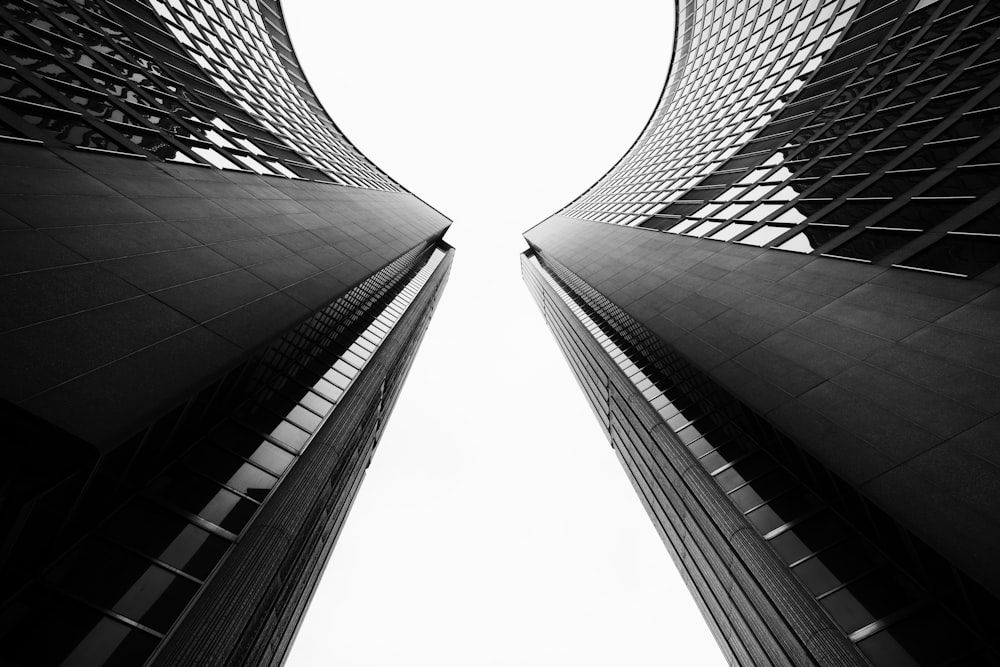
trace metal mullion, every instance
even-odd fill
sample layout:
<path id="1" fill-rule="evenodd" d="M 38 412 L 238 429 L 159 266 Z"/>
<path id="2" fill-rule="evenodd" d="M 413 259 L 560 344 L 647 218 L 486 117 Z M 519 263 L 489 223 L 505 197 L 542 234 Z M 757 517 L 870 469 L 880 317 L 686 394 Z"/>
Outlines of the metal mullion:
<path id="1" fill-rule="evenodd" d="M 292 455 L 296 458 L 306 449 L 311 439 L 311 434 L 304 444 L 301 449 L 297 451 L 287 444 L 282 442 L 268 433 L 264 433 L 246 423 L 237 416 L 233 418 L 233 420 L 252 433 Z M 342 392 L 346 393 L 347 389 L 343 389 Z"/>
<path id="2" fill-rule="evenodd" d="M 656 517 L 655 522 L 664 536 L 669 536 L 669 542 L 679 556 L 686 552 L 690 552 L 691 548 L 677 549 L 676 544 L 684 545 L 684 537 L 673 523 L 669 521 L 667 510 L 652 489 L 649 483 L 641 474 L 632 474 L 638 467 L 637 461 L 641 461 L 644 466 L 649 467 L 633 442 L 623 437 L 623 442 L 627 442 L 636 452 L 628 451 L 615 447 L 621 458 L 628 475 L 640 490 L 642 498 L 650 508 L 659 507 L 660 513 L 653 509 L 653 513 Z M 719 599 L 716 589 L 701 568 L 705 567 L 711 574 L 711 580 L 721 587 L 722 577 L 713 569 L 704 556 L 704 548 L 694 536 L 686 523 L 681 522 L 681 526 L 691 537 L 693 546 L 702 557 L 690 559 L 691 567 L 699 574 L 704 586 L 689 588 L 694 595 L 703 598 L 709 594 L 714 601 L 716 608 L 735 614 L 746 624 L 746 619 L 739 608 Z M 664 498 L 669 505 L 669 510 L 680 517 L 680 514 L 665 493 Z M 737 639 L 743 651 L 750 656 L 750 651 L 741 637 L 737 634 Z M 728 625 L 735 630 L 733 621 L 727 615 L 726 620 Z M 702 530 L 703 539 L 709 540 Z M 663 513 L 663 521 L 660 520 L 661 512 Z M 630 464 L 626 463 L 626 455 Z"/>
<path id="3" fill-rule="evenodd" d="M 864 86 L 864 90 L 857 98 L 845 104 L 838 114 L 826 121 L 814 135 L 821 134 L 831 128 L 835 123 L 843 121 L 842 114 L 857 107 L 857 101 L 873 93 L 869 92 L 874 84 L 879 81 L 880 77 L 877 73 L 867 80 L 849 79 L 840 87 L 831 93 L 831 99 L 849 88 L 857 86 Z M 882 106 L 878 106 L 862 116 L 862 120 L 854 125 L 851 129 L 841 134 L 836 144 L 840 144 L 844 136 L 853 136 L 853 130 L 861 124 L 883 110 L 892 107 Z M 913 43 L 912 39 L 905 48 L 896 53 L 869 61 L 868 66 L 885 59 L 897 63 L 903 58 Z M 833 146 L 826 148 L 827 152 L 823 152 L 812 158 L 802 166 L 802 170 L 808 169 L 820 159 L 827 156 Z M 902 85 L 888 91 L 887 101 L 899 94 L 903 87 Z M 876 57 L 887 42 L 885 38 L 875 45 Z M 930 63 L 931 59 L 926 62 L 914 64 L 922 72 Z M 883 69 L 883 76 L 888 75 L 892 64 Z M 824 111 L 818 110 L 813 112 L 813 117 L 817 117 Z M 863 67 L 859 65 L 855 72 L 859 74 L 863 72 Z M 795 152 L 787 157 L 792 159 L 799 153 Z M 923 35 L 930 29 L 925 26 L 925 30 L 919 34 Z M 806 189 L 800 196 L 804 195 L 810 190 Z M 882 131 L 892 130 L 893 126 Z M 909 85 L 909 81 L 903 85 Z"/>
<path id="4" fill-rule="evenodd" d="M 745 516 L 754 511 L 763 507 L 767 506 L 776 500 L 786 495 L 798 490 L 804 489 L 809 492 L 812 493 L 810 489 L 797 480 L 795 480 L 798 484 L 798 486 L 794 485 L 779 492 L 766 500 L 762 500 L 759 504 L 746 510 L 740 510 Z M 748 485 L 744 485 L 739 488 L 744 488 Z M 780 469 L 776 464 L 775 469 Z M 731 494 L 733 492 L 728 492 L 727 496 Z M 755 478 L 760 479 L 761 477 Z"/>
<path id="5" fill-rule="evenodd" d="M 824 511 L 830 511 L 828 507 L 824 505 L 819 507 L 811 509 L 800 516 L 785 523 L 761 535 L 764 540 L 768 541 L 784 533 L 812 517 L 817 515 Z"/>
<path id="6" fill-rule="evenodd" d="M 91 114 L 85 109 L 69 99 L 49 82 L 47 77 L 36 75 L 29 69 L 17 63 L 15 70 L 24 81 L 37 87 L 55 103 L 61 104 L 64 108 L 50 107 L 43 105 L 37 105 L 49 109 L 56 109 L 61 112 L 73 115 L 83 120 L 88 126 L 102 134 L 106 135 L 124 148 L 132 150 L 134 154 L 140 155 L 148 159 L 158 159 L 152 154 L 128 139 L 103 119 Z M 81 79 L 88 80 L 88 77 L 80 77 L 72 63 L 50 52 L 45 52 L 46 57 L 56 61 L 60 67 L 66 67 Z M 89 55 L 98 62 L 102 62 L 85 45 L 79 44 L 80 48 L 86 49 Z M 111 97 L 104 94 L 105 99 L 118 108 L 123 109 L 121 105 L 115 103 Z M 8 98 L 22 104 L 34 104 L 18 98 Z M 157 134 L 163 135 L 157 130 Z"/>
<path id="7" fill-rule="evenodd" d="M 905 88 L 915 83 L 918 76 L 928 68 L 936 58 L 943 56 L 946 47 L 939 46 L 935 53 L 924 62 L 906 66 L 906 70 L 913 66 L 914 70 L 907 80 L 890 90 L 859 96 L 859 100 L 870 95 L 878 96 L 887 93 L 884 99 L 890 102 L 901 94 Z M 838 144 L 843 143 L 843 137 L 853 136 L 853 130 L 869 119 L 884 111 L 900 107 L 902 105 L 884 104 L 877 106 L 865 115 L 861 121 L 844 133 Z M 912 107 L 909 113 L 904 115 L 910 116 L 922 107 L 934 97 L 932 90 L 921 98 L 907 105 Z M 885 128 L 874 138 L 873 142 L 878 142 L 901 126 L 907 124 L 904 119 Z M 965 28 L 961 28 L 939 38 L 946 41 L 948 46 L 955 42 Z M 996 37 L 980 45 L 972 54 L 965 59 L 964 63 L 968 63 L 976 57 L 976 53 L 984 52 Z M 945 75 L 945 79 L 949 82 L 955 79 L 964 71 L 965 67 L 960 67 Z M 897 157 L 881 169 L 872 174 L 869 178 L 889 169 L 894 162 L 899 163 L 901 155 Z M 929 136 L 944 131 L 943 123 L 938 123 L 930 129 Z M 908 50 L 904 49 L 897 54 L 897 62 L 905 56 Z M 839 120 L 835 118 L 827 122 L 826 129 Z M 856 157 L 861 155 L 864 151 L 850 151 Z M 808 165 L 812 166 L 821 156 L 817 156 Z M 867 187 L 864 182 L 855 186 L 856 188 Z M 878 75 L 871 80 L 876 83 L 881 79 Z M 915 152 L 912 145 L 906 152 Z M 934 89 L 942 89 L 943 85 L 939 84 Z M 857 101 L 851 104 L 852 108 L 856 107 Z M 803 192 L 803 195 L 809 194 L 809 190 Z M 872 146 L 872 141 L 870 140 L 867 146 Z M 931 29 L 928 27 L 922 35 Z M 891 74 L 887 70 L 884 75 Z M 956 114 L 953 110 L 952 115 Z"/>
<path id="8" fill-rule="evenodd" d="M 784 472 L 786 472 L 784 468 L 779 465 L 777 465 L 771 470 L 765 471 L 754 477 L 747 479 L 741 484 L 726 492 L 727 497 L 728 496 L 737 491 L 750 485 L 777 470 Z M 807 489 L 794 475 L 790 475 L 792 479 Z M 764 450 L 759 449 L 755 451 L 760 452 Z"/>
<path id="9" fill-rule="evenodd" d="M 839 538 L 829 544 L 798 559 L 788 564 L 788 568 L 793 568 L 833 548 L 846 542 L 854 537 L 851 534 L 844 532 Z M 834 512 L 832 513 L 836 516 L 840 516 Z M 880 563 L 877 567 L 883 565 Z M 877 552 L 882 556 L 881 552 Z"/>
<path id="10" fill-rule="evenodd" d="M 177 506 L 158 497 L 144 491 L 137 496 L 151 503 L 174 514 L 179 516 L 190 523 L 230 542 L 237 542 L 240 536 L 198 515 Z"/>
<path id="11" fill-rule="evenodd" d="M 105 533 L 95 533 L 94 537 L 104 541 L 143 560 L 169 571 L 173 574 L 177 575 L 199 586 L 203 585 L 204 581 L 156 558 L 120 542 L 110 535 Z"/>
<path id="12" fill-rule="evenodd" d="M 311 430 L 295 421 L 287 414 L 280 414 L 279 412 L 268 405 L 265 404 L 260 406 L 260 410 L 261 410 L 293 425 L 311 436 L 318 428 Z M 294 406 L 300 407 L 322 419 L 325 415 L 318 415 L 307 407 L 296 401 Z"/>
<path id="13" fill-rule="evenodd" d="M 848 637 L 852 642 L 857 643 L 897 623 L 913 616 L 932 606 L 926 601 L 919 601 L 898 610 L 886 616 L 880 618 L 865 626 L 849 634 Z"/>
<path id="14" fill-rule="evenodd" d="M 870 227 L 873 220 L 884 220 L 890 217 L 911 201 L 915 195 L 897 197 L 887 204 L 870 214 L 840 235 L 818 248 L 819 254 L 828 253 L 845 242 L 857 236 Z M 970 156 L 973 157 L 992 145 L 1000 138 L 1000 128 L 995 128 L 949 162 L 950 167 L 954 167 L 959 163 L 967 163 Z M 922 143 L 906 150 L 888 163 L 855 186 L 859 190 L 876 183 L 889 170 L 914 154 L 926 144 Z M 944 180 L 950 173 L 941 168 L 933 175 L 910 188 L 907 192 L 923 192 Z M 911 241 L 885 257 L 881 262 L 892 265 L 900 262 L 921 248 L 911 246 Z M 977 98 L 983 98 L 1000 84 L 998 79 L 991 87 L 980 89 L 980 94 L 968 99 L 963 107 L 973 106 Z M 926 239 L 928 246 L 933 239 L 931 234 L 939 229 L 935 227 L 929 230 L 923 230 L 914 239 Z M 941 122 L 929 136 L 943 132 L 950 123 Z M 964 113 L 959 109 L 952 112 L 951 116 L 958 114 L 954 121 Z M 886 208 L 893 209 L 883 213 Z M 844 202 L 847 197 L 841 196 Z"/>
<path id="15" fill-rule="evenodd" d="M 211 477 L 192 466 L 185 460 L 180 460 L 179 466 L 191 473 L 216 485 L 254 503 L 255 505 L 259 506 L 263 505 L 263 501 L 252 498 L 247 495 L 243 492 L 231 487 L 226 482 L 221 482 Z M 275 475 L 270 471 L 264 471 L 271 475 L 280 479 L 281 475 Z"/>
<path id="16" fill-rule="evenodd" d="M 166 635 L 153 629 L 123 615 L 89 601 L 85 598 L 69 592 L 48 582 L 42 582 L 42 586 L 57 594 L 70 599 L 90 609 L 97 611 L 106 616 L 131 627 L 137 629 L 155 637 L 159 640 L 163 639 Z"/>
<path id="17" fill-rule="evenodd" d="M 30 144 L 45 144 L 46 140 L 51 140 L 51 134 L 43 131 L 37 127 L 27 122 L 19 115 L 1 105 L 0 106 L 0 121 L 10 126 L 16 132 L 20 132 L 26 136 L 20 137 L 16 136 L 4 135 L 3 142 L 16 142 Z"/>

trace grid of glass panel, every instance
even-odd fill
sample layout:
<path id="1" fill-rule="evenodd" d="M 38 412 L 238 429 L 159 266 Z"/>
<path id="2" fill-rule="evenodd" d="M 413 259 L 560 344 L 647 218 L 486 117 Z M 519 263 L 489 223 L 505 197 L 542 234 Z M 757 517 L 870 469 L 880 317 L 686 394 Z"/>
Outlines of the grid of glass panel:
<path id="1" fill-rule="evenodd" d="M 567 216 L 618 224 L 639 225 L 679 234 L 967 277 L 976 276 L 1000 263 L 1000 229 L 996 225 L 996 206 L 1000 201 L 996 175 L 1000 117 L 1000 4 L 987 0 L 874 0 L 854 1 L 788 0 L 784 2 L 681 3 L 675 60 L 667 89 L 654 117 L 634 147 L 609 174 L 560 213 Z"/>
<path id="2" fill-rule="evenodd" d="M 370 162 L 340 133 L 313 94 L 293 57 L 278 52 L 273 40 L 286 34 L 281 17 L 250 0 L 219 2 L 120 2 L 100 0 L 4 0 L 0 6 L 0 136 L 68 144 L 78 149 L 108 151 L 292 178 L 301 177 L 372 189 L 402 191 L 401 187 Z"/>
<path id="3" fill-rule="evenodd" d="M 779 456 L 781 436 L 702 374 L 673 354 L 629 316 L 556 262 L 531 255 L 526 260 L 546 283 L 546 289 L 559 298 L 661 418 L 738 509 L 824 609 L 874 665 L 961 665 L 991 664 L 1000 658 L 994 649 L 951 614 L 931 590 L 927 568 L 922 568 L 923 580 L 900 568 L 897 561 L 872 543 L 827 500 L 802 481 L 788 456 Z M 596 412 L 603 413 L 608 391 L 596 392 L 583 387 Z M 605 415 L 601 421 L 613 441 L 628 447 L 627 440 L 615 435 L 616 425 Z M 968 609 L 959 608 L 957 613 L 972 616 L 974 628 L 981 621 Z M 557 332 L 557 340 L 565 347 L 565 332 Z M 555 332 L 555 319 L 545 317 Z M 977 628 L 988 637 L 989 629 Z"/>
<path id="4" fill-rule="evenodd" d="M 677 201 L 706 176 L 718 170 L 779 112 L 831 49 L 858 6 L 858 0 L 782 0 L 772 3 L 731 0 L 713 3 L 689 2 L 679 2 L 675 58 L 666 91 L 649 125 L 630 152 L 603 179 L 566 208 L 562 214 L 604 222 L 637 225 Z"/>
<path id="5" fill-rule="evenodd" d="M 274 134 L 283 138 L 288 144 L 339 183 L 384 189 L 399 189 L 396 185 L 346 140 L 326 114 L 317 109 L 318 105 L 300 71 L 288 68 L 279 56 L 269 34 L 271 30 L 284 30 L 277 22 L 281 17 L 266 15 L 257 0 L 227 0 L 220 2 L 205 0 L 149 0 L 172 34 L 189 49 L 188 54 L 211 76 L 213 81 Z"/>
<path id="6" fill-rule="evenodd" d="M 0 610 L 4 655 L 27 664 L 140 665 L 152 653 L 247 526 L 333 413 L 339 403 L 446 256 L 446 250 L 433 246 L 413 250 L 378 272 L 268 348 L 252 367 L 236 372 L 249 387 L 244 404 L 181 455 L 174 463 L 125 503 L 94 532 L 87 534 L 36 582 Z M 384 382 L 383 397 L 371 405 L 378 411 L 387 409 Z M 374 415 L 373 428 L 376 435 L 382 416 Z M 362 437 L 362 444 L 373 445 L 371 437 Z M 359 477 L 364 465 L 351 473 Z"/>

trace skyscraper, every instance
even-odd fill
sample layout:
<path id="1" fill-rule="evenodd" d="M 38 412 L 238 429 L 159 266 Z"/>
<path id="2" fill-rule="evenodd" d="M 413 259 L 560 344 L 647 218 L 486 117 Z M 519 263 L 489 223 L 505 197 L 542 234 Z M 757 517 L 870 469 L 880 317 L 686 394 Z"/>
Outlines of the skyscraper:
<path id="1" fill-rule="evenodd" d="M 344 138 L 318 101 L 298 65 L 276 0 L 11 0 L 0 5 L 0 376 L 5 434 L 0 490 L 0 663 L 7 665 L 280 665 L 367 467 L 447 277 L 454 252 L 441 238 L 451 222 L 383 173 Z"/>
<path id="2" fill-rule="evenodd" d="M 1000 111 L 1000 4 L 979 0 L 730 0 L 714 3 L 679 0 L 672 65 L 660 102 L 637 141 L 614 167 L 580 197 L 526 233 L 523 275 L 618 456 L 731 664 L 909 665 L 997 665 L 1000 523 L 1000 350 L 997 146 Z"/>

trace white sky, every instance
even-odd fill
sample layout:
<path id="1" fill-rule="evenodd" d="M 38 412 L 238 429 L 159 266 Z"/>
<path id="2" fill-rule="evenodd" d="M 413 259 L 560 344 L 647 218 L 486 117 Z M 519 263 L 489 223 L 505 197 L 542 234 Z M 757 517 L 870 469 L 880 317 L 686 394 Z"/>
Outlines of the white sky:
<path id="1" fill-rule="evenodd" d="M 673 8 L 669 2 L 516 0 L 491 5 L 447 0 L 339 2 L 283 1 L 295 48 L 317 93 L 348 138 L 392 176 L 455 221 L 447 238 L 458 250 L 448 285 L 292 652 L 288 667 L 506 667 L 722 665 L 724 661 L 520 278 L 521 232 L 557 210 L 601 176 L 631 144 L 649 117 L 663 85 L 673 39 Z"/>

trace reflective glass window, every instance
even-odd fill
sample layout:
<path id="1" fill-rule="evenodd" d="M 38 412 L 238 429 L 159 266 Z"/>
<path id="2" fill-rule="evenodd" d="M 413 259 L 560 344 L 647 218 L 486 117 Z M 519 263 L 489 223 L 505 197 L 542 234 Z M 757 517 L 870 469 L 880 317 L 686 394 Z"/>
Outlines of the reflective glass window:
<path id="1" fill-rule="evenodd" d="M 234 533 L 239 533 L 260 505 L 221 487 L 217 484 L 194 474 L 176 469 L 157 478 L 151 486 L 150 491 L 170 505 L 198 516 Z"/>
<path id="2" fill-rule="evenodd" d="M 299 450 L 307 443 L 310 434 L 287 421 L 283 421 L 271 431 L 270 436 L 295 450 Z"/>
<path id="3" fill-rule="evenodd" d="M 904 266 L 933 270 L 965 276 L 974 277 L 996 266 L 1000 261 L 1000 239 L 977 236 L 948 235 L 925 250 L 902 262 Z"/>
<path id="4" fill-rule="evenodd" d="M 160 632 L 167 630 L 197 590 L 197 584 L 101 540 L 88 540 L 82 543 L 47 576 L 47 580 L 57 588 L 141 623 Z"/>
<path id="5" fill-rule="evenodd" d="M 746 456 L 750 451 L 743 442 L 735 441 L 724 445 L 702 457 L 699 461 L 703 467 L 710 473 L 714 472 L 723 466 L 740 459 Z"/>
<path id="6" fill-rule="evenodd" d="M 965 653 L 977 641 L 949 615 L 939 610 L 927 610 L 893 624 L 887 628 L 859 642 L 857 647 L 878 667 L 900 667 L 947 664 L 952 666 L 950 660 Z M 981 656 L 978 660 L 974 659 L 968 665 L 986 665 L 994 660 L 989 656 Z"/>
<path id="7" fill-rule="evenodd" d="M 823 606 L 846 632 L 851 633 L 887 616 L 917 601 L 920 596 L 910 583 L 902 575 L 890 570 L 880 570 L 846 586 L 820 599 Z"/>
<path id="8" fill-rule="evenodd" d="M 270 433 L 280 425 L 283 421 L 282 417 L 266 409 L 257 407 L 252 410 L 244 410 L 240 411 L 238 418 L 242 423 L 258 432 L 266 434 Z"/>
<path id="9" fill-rule="evenodd" d="M 229 450 L 249 460 L 279 476 L 283 473 L 295 458 L 293 454 L 263 439 L 257 435 L 241 428 L 237 433 L 242 437 L 220 440 L 214 440 Z"/>
<path id="10" fill-rule="evenodd" d="M 277 481 L 277 477 L 236 456 L 212 447 L 202 447 L 187 456 L 184 460 L 191 469 L 237 491 L 244 493 L 260 503 Z"/>
<path id="11" fill-rule="evenodd" d="M 913 239 L 915 235 L 910 232 L 886 230 L 867 229 L 829 252 L 832 255 L 870 261 L 875 261 L 900 248 L 909 241 Z"/>
<path id="12" fill-rule="evenodd" d="M 732 441 L 733 437 L 725 433 L 715 431 L 708 437 L 697 440 L 688 445 L 689 450 L 697 459 L 713 450 L 721 447 Z"/>
<path id="13" fill-rule="evenodd" d="M 724 491 L 729 491 L 744 484 L 748 481 L 774 469 L 774 463 L 763 454 L 757 453 L 739 461 L 714 475 L 715 480 Z"/>
<path id="14" fill-rule="evenodd" d="M 788 474 L 778 468 L 754 480 L 748 484 L 731 492 L 728 496 L 737 508 L 744 512 L 748 511 L 792 488 L 796 483 Z"/>
<path id="15" fill-rule="evenodd" d="M 307 431 L 312 432 L 321 424 L 322 418 L 314 413 L 302 407 L 296 407 L 289 411 L 286 418 L 293 423 Z"/>
<path id="16" fill-rule="evenodd" d="M 874 551 L 859 543 L 854 538 L 828 548 L 796 565 L 792 571 L 813 595 L 821 595 L 870 571 L 883 561 L 874 556 Z"/>
<path id="17" fill-rule="evenodd" d="M 180 516 L 140 499 L 136 499 L 129 503 L 113 517 L 104 530 L 105 534 L 115 541 L 200 579 L 206 578 L 228 549 L 230 542 L 194 525 Z"/>
<path id="18" fill-rule="evenodd" d="M 338 402 L 345 390 L 323 379 L 315 383 L 312 388 L 317 393 L 328 400 L 332 403 Z"/>
<path id="19" fill-rule="evenodd" d="M 764 225 L 738 241 L 740 243 L 757 246 L 763 246 L 788 231 L 791 228 L 771 225 Z"/>
<path id="20" fill-rule="evenodd" d="M 156 636 L 128 626 L 76 601 L 36 585 L 31 588 L 5 611 L 0 626 L 0 645 L 4 646 L 5 656 L 17 665 L 65 665 L 98 664 L 104 667 L 130 667 L 143 664 L 155 648 L 159 640 Z"/>
<path id="21" fill-rule="evenodd" d="M 782 533 L 769 539 L 769 543 L 787 563 L 793 564 L 841 541 L 849 534 L 850 530 L 839 517 L 827 511 L 818 513 L 795 525 L 793 529 Z"/>
<path id="22" fill-rule="evenodd" d="M 766 535 L 772 531 L 788 523 L 802 518 L 812 511 L 820 508 L 821 504 L 817 497 L 801 487 L 770 500 L 767 504 L 749 512 L 746 516 L 754 526 L 762 535 Z"/>

